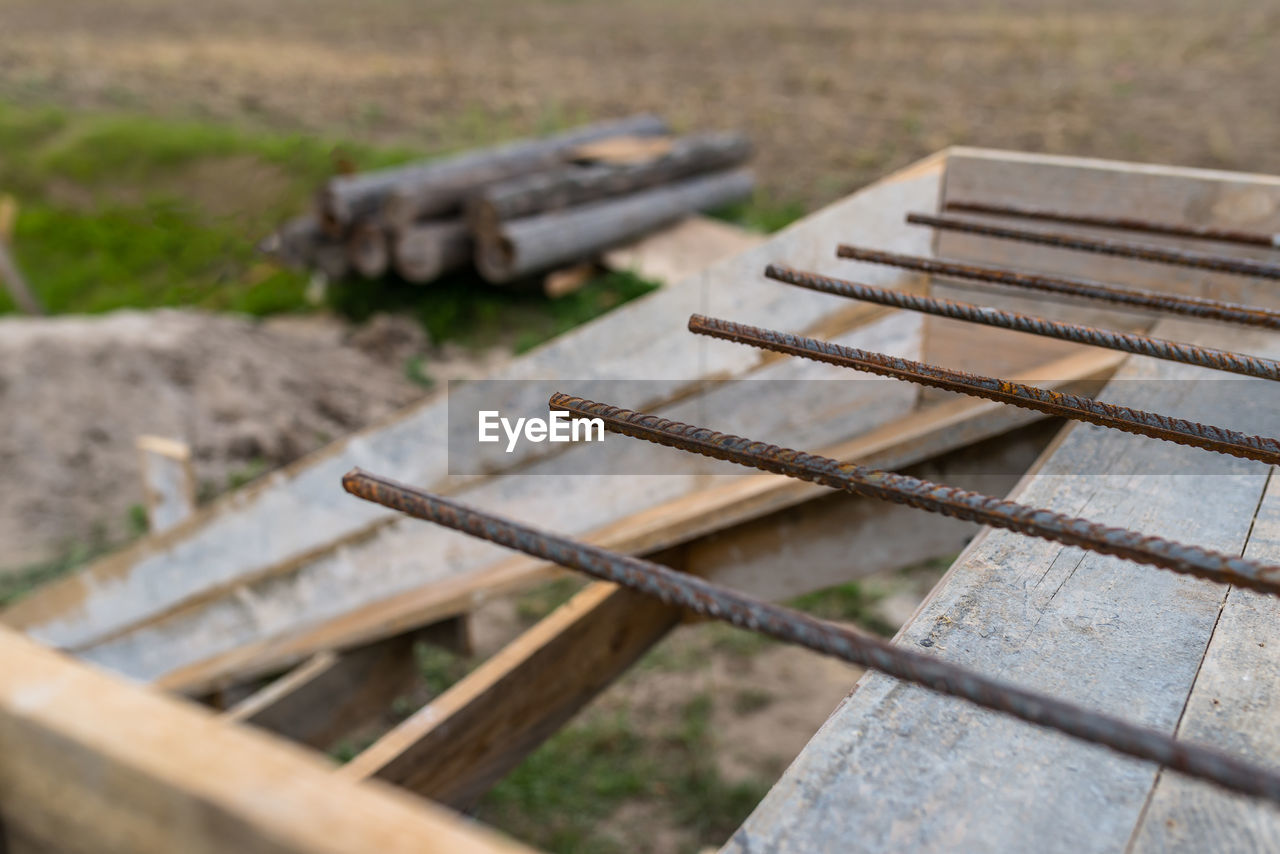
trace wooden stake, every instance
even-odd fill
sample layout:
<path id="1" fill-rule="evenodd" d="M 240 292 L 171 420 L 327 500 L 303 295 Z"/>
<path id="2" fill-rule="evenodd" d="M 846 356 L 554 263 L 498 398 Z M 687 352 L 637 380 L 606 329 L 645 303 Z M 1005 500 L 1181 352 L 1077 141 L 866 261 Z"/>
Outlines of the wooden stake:
<path id="1" fill-rule="evenodd" d="M 11 254 L 11 247 L 18 210 L 18 202 L 10 195 L 0 196 L 0 283 L 4 284 L 14 302 L 20 311 L 29 315 L 40 316 L 45 314 L 44 308 L 34 294 Z"/>

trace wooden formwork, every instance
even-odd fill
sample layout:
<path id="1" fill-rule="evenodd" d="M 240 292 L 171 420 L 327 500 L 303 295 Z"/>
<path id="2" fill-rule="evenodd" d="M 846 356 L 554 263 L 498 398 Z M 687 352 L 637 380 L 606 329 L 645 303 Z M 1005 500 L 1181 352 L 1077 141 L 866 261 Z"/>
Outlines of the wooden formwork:
<path id="1" fill-rule="evenodd" d="M 1240 611 L 1245 627 L 1223 641 L 1206 615 L 1259 605 L 1156 573 L 1126 576 L 1128 607 L 1148 616 L 1119 631 L 1098 603 L 1115 594 L 1110 566 L 1037 541 L 1014 550 L 1006 535 L 766 474 L 722 476 L 676 461 L 665 479 L 575 475 L 577 449 L 540 457 L 518 454 L 480 477 L 448 473 L 446 398 L 437 395 L 38 593 L 6 612 L 0 698 L 0 812 L 11 845 L 71 850 L 467 850 L 515 846 L 403 790 L 458 809 L 467 806 L 679 623 L 682 613 L 605 583 L 593 584 L 343 767 L 261 732 L 320 747 L 385 705 L 412 677 L 411 644 L 421 636 L 465 646 L 465 614 L 481 599 L 548 577 L 556 567 L 480 545 L 345 497 L 338 481 L 353 464 L 447 491 L 476 504 L 776 600 L 968 548 L 901 638 L 930 641 L 943 653 L 1061 694 L 1098 684 L 1091 703 L 1169 730 L 1214 734 L 1193 699 L 1230 693 L 1235 647 L 1263 617 Z M 632 304 L 504 367 L 513 412 L 540 406 L 554 390 L 608 397 L 611 382 L 643 378 L 648 399 L 618 402 L 832 455 L 1077 512 L 1083 507 L 1143 530 L 1184 523 L 1194 500 L 1170 501 L 1159 487 L 1116 489 L 1106 484 L 1161 461 L 1161 443 L 1081 428 L 1058 429 L 1027 410 L 873 383 L 831 383 L 820 408 L 789 416 L 802 401 L 761 400 L 762 379 L 845 378 L 845 373 L 690 337 L 683 325 L 694 310 L 1061 389 L 1096 390 L 1111 374 L 1179 379 L 1181 372 L 1108 351 L 918 318 L 786 288 L 759 277 L 769 262 L 1127 329 L 1150 329 L 1150 318 L 974 289 L 835 259 L 838 241 L 1075 274 L 1156 289 L 1276 304 L 1254 281 L 954 235 L 939 238 L 902 222 L 905 212 L 936 209 L 941 199 L 1016 200 L 1081 212 L 1125 211 L 1196 223 L 1249 224 L 1280 232 L 1280 182 L 1272 178 L 952 148 L 880 182 L 686 282 Z M 1273 833 L 1269 817 L 1252 804 L 1218 803 L 1151 768 L 876 677 L 865 679 L 730 844 L 734 850 L 935 847 L 1021 850 L 1034 830 L 1040 847 L 1116 848 L 1182 809 L 1245 817 L 1243 833 Z M 1248 536 L 1266 486 L 1266 467 L 1247 463 L 1224 480 L 1214 471 L 1190 491 L 1198 508 L 1212 494 L 1222 507 L 1184 538 L 1223 548 L 1266 548 Z M 89 663 L 179 694 L 229 693 L 250 678 L 294 668 L 220 715 L 42 649 L 13 628 Z M 1177 678 L 1131 680 L 1138 634 L 1165 629 L 1162 655 L 1139 660 L 1149 675 L 1176 659 Z M 1212 398 L 1145 399 L 1142 385 L 1111 385 L 1126 404 L 1212 407 Z M 1210 344 L 1221 328 L 1164 322 L 1167 337 Z M 1280 349 L 1272 333 L 1238 334 L 1233 347 L 1262 355 Z M 1265 727 L 1265 714 L 1231 718 L 1241 732 Z M 1258 646 L 1241 666 L 1275 667 Z M 995 568 L 1012 564 L 1023 584 L 1011 586 Z M 1105 817 L 1072 833 L 1071 815 Z M 916 793 L 911 786 L 924 770 L 938 780 Z M 1217 671 L 1189 664 L 1223 659 Z M 1018 482 L 1042 452 L 1036 475 Z"/>

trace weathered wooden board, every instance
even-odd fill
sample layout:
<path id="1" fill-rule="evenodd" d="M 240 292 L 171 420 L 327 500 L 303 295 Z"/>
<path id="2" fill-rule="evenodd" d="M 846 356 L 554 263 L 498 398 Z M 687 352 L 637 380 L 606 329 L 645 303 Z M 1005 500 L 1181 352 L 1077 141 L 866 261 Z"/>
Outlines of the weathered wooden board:
<path id="1" fill-rule="evenodd" d="M 294 633 L 243 647 L 231 653 L 166 676 L 159 682 L 173 689 L 193 691 L 224 674 L 249 674 L 263 667 L 281 667 L 321 648 L 363 643 L 467 610 L 486 598 L 555 574 L 556 567 L 527 557 L 508 558 L 480 572 L 443 582 L 429 583 L 386 599 L 375 601 Z M 809 500 L 825 492 L 825 488 L 774 475 L 752 475 L 666 502 L 586 533 L 584 538 L 610 548 L 633 553 L 645 553 L 674 546 L 710 532 Z M 1039 419 L 1038 414 L 965 397 L 937 405 L 889 423 L 864 436 L 825 451 L 830 456 L 894 469 L 1008 431 Z M 1086 379 L 1085 386 L 1093 386 L 1096 377 L 1107 376 L 1120 360 L 1115 353 L 1095 352 L 1058 363 L 1049 374 Z M 1080 383 L 1066 382 L 1053 387 L 1083 391 Z"/>
<path id="2" fill-rule="evenodd" d="M 725 848 L 729 851 L 1116 851 L 1124 848 L 1141 819 L 1157 773 L 1156 767 L 875 674 L 867 674 Z M 1224 587 L 1003 531 L 985 530 L 960 558 L 898 639 L 983 672 L 1171 733 L 1178 727 L 1223 603 Z M 1268 467 L 1086 425 L 1073 425 L 1013 495 L 1027 503 L 1237 554 L 1244 547 L 1269 474 Z M 1217 423 L 1254 415 L 1277 434 L 1276 387 L 1226 380 L 1199 383 L 1182 381 L 1207 376 L 1203 370 L 1131 356 L 1111 385 L 1124 385 L 1126 398 L 1153 409 Z M 1272 356 L 1280 351 L 1280 336 L 1162 322 L 1160 333 Z"/>
<path id="3" fill-rule="evenodd" d="M 393 517 L 382 508 L 349 499 L 337 486 L 343 472 L 356 465 L 436 488 L 454 489 L 459 481 L 448 477 L 446 456 L 447 404 L 438 394 L 382 423 L 337 443 L 211 506 L 184 524 L 111 557 L 17 604 L 4 614 L 4 621 L 56 646 L 83 648 L 206 598 L 221 596 L 243 582 L 287 573 L 346 544 L 368 538 Z M 935 204 L 942 161 L 934 157 L 790 227 L 759 248 L 713 266 L 681 286 L 652 294 L 508 364 L 495 378 L 517 380 L 577 376 L 580 389 L 591 390 L 590 380 L 637 378 L 650 380 L 648 398 L 627 402 L 642 409 L 686 393 L 705 377 L 743 376 L 766 361 L 756 352 L 742 347 L 717 347 L 687 334 L 682 320 L 695 310 L 791 329 L 845 329 L 876 313 L 837 308 L 844 322 L 833 322 L 831 298 L 777 286 L 759 274 L 766 262 L 780 260 L 830 273 L 839 269 L 831 248 L 838 239 L 854 233 L 885 247 L 927 253 L 928 235 L 902 225 L 897 218 L 907 210 Z M 530 382 L 501 408 L 519 414 L 545 409 L 545 390 Z M 919 281 L 884 269 L 873 280 L 903 286 Z M 362 565 L 350 581 L 363 588 L 377 573 Z M 525 465 L 529 457 L 516 453 L 507 465 Z M 454 389 L 454 403 L 464 403 L 466 391 Z"/>
<path id="4" fill-rule="evenodd" d="M 949 149 L 942 199 L 1001 204 L 1032 204 L 1072 213 L 1144 218 L 1179 223 L 1247 227 L 1272 232 L 1280 230 L 1280 178 L 1273 176 L 962 148 Z M 1205 296 L 1274 307 L 1280 304 L 1280 291 L 1264 280 L 939 230 L 935 250 L 938 256 L 971 260 L 992 265 L 1086 277 L 1151 290 Z M 950 281 L 940 292 L 951 298 L 993 304 L 1036 313 L 1038 306 L 1048 304 L 1054 316 L 1115 327 L 1144 315 L 1110 310 L 1102 302 L 1050 300 L 1041 295 L 1017 297 L 1014 289 Z M 1221 247 L 1200 241 L 1019 221 L 1021 226 L 1208 251 Z M 1233 255 L 1274 259 L 1277 253 L 1270 249 L 1232 246 L 1224 250 Z M 1013 219 L 981 217 L 1009 222 Z"/>
<path id="5" fill-rule="evenodd" d="M 324 758 L 264 734 L 228 724 L 209 711 L 124 682 L 55 653 L 7 628 L 0 631 L 0 813 L 15 850 L 70 852 L 74 854 L 170 854 L 174 852 L 242 852 L 316 854 L 361 851 L 396 852 L 511 852 L 527 850 L 433 805 L 376 783 L 357 783 L 336 778 Z"/>
<path id="6" fill-rule="evenodd" d="M 353 609 L 429 585 L 442 584 L 481 572 L 507 557 L 501 550 L 485 542 L 457 540 L 446 531 L 405 520 L 380 529 L 369 536 L 289 572 L 246 583 L 227 596 L 212 598 L 90 647 L 75 647 L 78 656 L 138 678 L 166 680 L 168 675 L 270 638 L 287 636 L 323 621 L 345 618 Z M 460 492 L 464 501 L 570 533 L 584 533 L 678 498 L 747 475 L 732 465 L 617 436 L 607 436 L 604 442 L 571 446 L 570 451 L 527 464 L 519 474 L 478 479 Z M 664 415 L 803 447 L 824 447 L 866 432 L 906 414 L 913 408 L 918 390 L 907 384 L 877 379 L 802 360 L 772 360 L 747 379 L 709 385 L 701 395 L 659 408 Z M 879 350 L 912 354 L 920 350 L 919 323 L 902 315 L 888 315 L 836 339 Z M 561 381 L 542 383 L 544 401 L 555 388 L 574 388 Z M 625 384 L 614 395 L 624 394 L 633 385 Z M 201 681 L 198 690 L 216 687 Z"/>
<path id="7" fill-rule="evenodd" d="M 714 263 L 746 251 L 765 242 L 768 236 L 700 215 L 695 215 L 667 228 L 606 253 L 603 258 L 604 264 L 611 269 L 629 271 L 644 279 L 665 284 L 673 284 L 693 275 Z"/>
<path id="8" fill-rule="evenodd" d="M 602 581 L 589 587 L 350 762 L 341 772 L 359 778 L 374 776 L 460 809 L 469 806 L 679 622 L 682 612 Z M 795 596 L 871 574 L 957 553 L 979 526 L 941 516 L 921 525 L 920 510 L 836 492 L 674 548 L 654 559 L 755 595 L 776 598 Z M 940 477 L 948 483 L 1004 495 L 1056 431 L 1056 423 L 1043 423 L 952 453 L 913 470 L 914 475 Z M 856 559 L 850 557 L 849 542 L 858 543 Z"/>
<path id="9" fill-rule="evenodd" d="M 1177 731 L 1180 739 L 1214 744 L 1264 765 L 1280 767 L 1280 642 L 1275 633 L 1280 623 L 1280 600 L 1240 588 L 1228 592 Z M 1262 807 L 1252 800 L 1219 791 L 1213 787 L 1162 771 L 1128 850 L 1135 852 L 1280 851 L 1280 810 Z M 1245 556 L 1280 564 L 1280 479 L 1273 473 L 1263 500 L 1254 519 Z"/>

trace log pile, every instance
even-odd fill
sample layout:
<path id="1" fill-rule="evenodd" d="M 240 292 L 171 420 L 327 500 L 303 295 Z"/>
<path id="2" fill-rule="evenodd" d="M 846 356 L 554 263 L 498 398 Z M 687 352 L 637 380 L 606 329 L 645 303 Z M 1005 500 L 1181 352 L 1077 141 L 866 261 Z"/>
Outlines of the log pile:
<path id="1" fill-rule="evenodd" d="M 752 174 L 741 167 L 751 156 L 750 142 L 738 133 L 702 133 L 676 138 L 657 116 L 643 115 L 580 127 L 551 137 L 531 139 L 387 169 L 332 177 L 318 193 L 315 211 L 291 221 L 261 245 L 264 251 L 290 266 L 309 269 L 332 281 L 350 276 L 374 280 L 392 273 L 409 282 L 428 283 L 447 273 L 472 266 L 489 282 L 504 283 L 594 260 L 605 251 L 693 214 L 747 198 L 754 188 Z"/>

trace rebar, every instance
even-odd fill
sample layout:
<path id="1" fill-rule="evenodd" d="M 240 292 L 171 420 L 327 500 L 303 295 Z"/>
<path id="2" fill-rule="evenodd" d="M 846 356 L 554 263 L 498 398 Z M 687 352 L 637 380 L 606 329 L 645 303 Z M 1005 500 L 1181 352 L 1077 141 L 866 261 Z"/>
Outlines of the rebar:
<path id="1" fill-rule="evenodd" d="M 1164 235 L 1175 237 L 1206 240 L 1280 249 L 1280 234 L 1256 231 L 1176 224 L 1135 218 L 1073 214 L 1044 208 L 1034 208 L 963 201 L 948 201 L 944 207 L 950 211 L 995 215 L 1110 229 Z"/>
<path id="2" fill-rule="evenodd" d="M 1151 244 L 1129 243 L 1101 238 L 1090 238 L 1071 234 L 1024 229 L 953 217 L 912 213 L 907 215 L 907 222 L 935 228 L 1090 252 L 1229 274 L 1274 279 L 1280 279 L 1280 265 L 1262 261 L 1217 254 L 1178 249 Z"/>
<path id="3" fill-rule="evenodd" d="M 1079 343 L 1270 380 L 1280 380 L 1280 361 L 1140 335 L 1051 320 L 997 309 L 896 291 L 802 271 L 771 263 L 765 270 L 766 277 L 808 289 L 887 306 Z"/>
<path id="4" fill-rule="evenodd" d="M 1163 733 L 1053 697 L 1008 684 L 931 655 L 898 646 L 865 633 L 817 619 L 790 609 L 764 602 L 685 573 L 548 532 L 356 469 L 344 476 L 342 485 L 349 493 L 384 506 L 619 585 L 677 607 L 791 643 L 1038 725 L 1205 780 L 1239 793 L 1280 802 L 1280 774 L 1210 747 L 1181 742 Z"/>
<path id="5" fill-rule="evenodd" d="M 1280 313 L 1258 307 L 1199 297 L 1132 289 L 1123 289 L 1091 280 L 1022 272 L 1005 269 L 844 245 L 840 247 L 839 257 L 892 266 L 946 277 L 987 282 L 1012 287 L 1109 302 L 1157 312 L 1280 330 Z"/>
<path id="6" fill-rule="evenodd" d="M 1058 416 L 1270 464 L 1280 464 L 1280 440 L 1244 434 L 1232 430 L 1165 415 L 1099 401 L 1092 398 L 946 368 L 891 355 L 858 349 L 830 342 L 694 314 L 687 325 L 691 332 L 747 345 L 995 401 Z"/>
<path id="7" fill-rule="evenodd" d="M 607 430 L 675 448 L 822 485 L 1012 531 L 1217 582 L 1232 584 L 1280 596 L 1280 566 L 1266 564 L 1090 521 L 904 475 L 869 468 L 621 408 L 557 393 L 550 398 L 550 409 L 565 411 L 576 417 L 600 419 Z"/>

